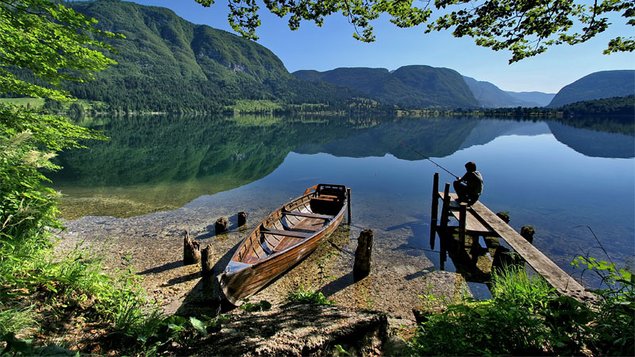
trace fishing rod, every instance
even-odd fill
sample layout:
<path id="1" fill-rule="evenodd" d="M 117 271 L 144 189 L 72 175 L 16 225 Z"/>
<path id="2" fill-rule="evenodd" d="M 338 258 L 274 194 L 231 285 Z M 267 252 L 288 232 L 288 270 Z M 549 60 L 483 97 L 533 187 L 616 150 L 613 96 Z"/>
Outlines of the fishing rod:
<path id="1" fill-rule="evenodd" d="M 412 151 L 429 161 L 449 174 L 457 179 L 460 179 L 460 177 L 454 174 L 444 167 L 433 160 L 429 157 L 420 152 L 411 146 L 402 141 L 401 144 L 404 145 Z"/>

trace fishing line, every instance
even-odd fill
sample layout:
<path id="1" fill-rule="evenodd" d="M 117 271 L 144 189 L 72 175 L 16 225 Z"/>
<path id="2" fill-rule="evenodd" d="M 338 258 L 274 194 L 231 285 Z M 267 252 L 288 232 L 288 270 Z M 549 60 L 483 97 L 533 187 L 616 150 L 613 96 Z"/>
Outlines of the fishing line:
<path id="1" fill-rule="evenodd" d="M 411 146 L 402 141 L 401 144 L 405 146 L 412 151 L 429 161 L 449 174 L 457 179 L 460 179 L 460 177 L 454 174 L 444 167 L 433 160 L 429 157 L 420 152 Z"/>

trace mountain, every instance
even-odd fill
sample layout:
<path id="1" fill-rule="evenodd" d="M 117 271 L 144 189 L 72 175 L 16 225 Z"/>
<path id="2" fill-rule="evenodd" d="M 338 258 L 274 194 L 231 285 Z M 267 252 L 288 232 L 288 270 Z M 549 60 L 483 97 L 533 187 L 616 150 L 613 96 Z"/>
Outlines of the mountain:
<path id="1" fill-rule="evenodd" d="M 506 93 L 515 98 L 531 104 L 532 107 L 546 107 L 551 101 L 555 97 L 555 93 L 547 93 L 535 91 L 527 92 L 520 92 L 506 91 Z"/>
<path id="2" fill-rule="evenodd" d="M 292 74 L 297 78 L 315 83 L 324 82 L 346 88 L 386 104 L 407 108 L 443 107 L 448 108 L 469 108 L 479 106 L 472 93 L 459 73 L 451 69 L 417 65 L 401 67 L 392 72 L 382 68 L 339 68 L 324 72 L 312 71 L 297 71 Z"/>
<path id="3" fill-rule="evenodd" d="M 531 107 L 538 106 L 533 103 L 527 102 L 510 95 L 493 84 L 489 82 L 476 80 L 476 79 L 464 76 L 465 82 L 478 102 L 480 107 L 489 108 L 521 107 Z"/>
<path id="4" fill-rule="evenodd" d="M 604 71 L 592 73 L 562 88 L 556 95 L 551 102 L 548 107 L 553 108 L 557 108 L 567 104 L 583 101 L 615 97 L 623 97 L 631 95 L 635 95 L 635 70 L 616 70 L 612 71 Z"/>
<path id="5" fill-rule="evenodd" d="M 68 3 L 77 11 L 97 19 L 99 28 L 124 35 L 126 39 L 115 39 L 107 41 L 117 50 L 110 55 L 120 63 L 97 75 L 97 80 L 86 84 L 69 84 L 68 89 L 79 98 L 103 101 L 120 108 L 174 110 L 181 108 L 218 109 L 238 99 L 268 99 L 290 103 L 299 102 L 334 102 L 349 95 L 337 90 L 332 86 L 301 81 L 290 75 L 279 58 L 265 47 L 227 32 L 188 22 L 167 9 L 114 0 L 98 0 L 98 1 Z"/>

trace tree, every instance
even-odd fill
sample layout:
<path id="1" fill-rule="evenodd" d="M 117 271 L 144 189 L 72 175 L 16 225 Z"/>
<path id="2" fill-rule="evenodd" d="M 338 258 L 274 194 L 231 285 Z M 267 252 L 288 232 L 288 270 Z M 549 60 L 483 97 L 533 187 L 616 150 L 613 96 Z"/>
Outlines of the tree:
<path id="1" fill-rule="evenodd" d="M 85 81 L 91 79 L 94 72 L 102 70 L 115 62 L 104 54 L 110 47 L 95 38 L 115 35 L 95 29 L 96 21 L 79 14 L 57 1 L 41 0 L 0 0 L 0 93 L 17 96 L 42 97 L 48 100 L 71 101 L 70 95 L 59 87 L 65 81 Z M 28 255 L 35 248 L 48 245 L 47 227 L 58 226 L 55 191 L 45 185 L 42 170 L 58 168 L 50 160 L 59 151 L 66 148 L 80 146 L 79 140 L 101 137 L 99 135 L 72 123 L 64 117 L 39 113 L 30 109 L 7 105 L 0 106 L 0 274 L 5 264 L 11 264 L 10 257 Z"/>
<path id="2" fill-rule="evenodd" d="M 272 13 L 282 18 L 288 16 L 288 25 L 293 30 L 298 29 L 302 20 L 312 21 L 319 26 L 323 25 L 325 17 L 338 13 L 347 18 L 354 28 L 354 38 L 371 43 L 375 38 L 371 22 L 381 15 L 388 15 L 394 25 L 403 28 L 426 25 L 426 32 L 450 30 L 455 37 L 471 36 L 476 44 L 496 50 L 509 50 L 512 54 L 510 63 L 545 52 L 549 46 L 561 44 L 576 44 L 584 42 L 607 30 L 611 24 L 607 15 L 618 14 L 625 18 L 628 25 L 635 26 L 635 3 L 631 0 L 596 0 L 591 4 L 581 0 L 487 0 L 483 1 L 469 0 L 423 0 L 419 6 L 412 0 L 397 1 L 381 0 L 330 0 L 326 1 L 306 0 L 264 0 L 266 8 Z M 233 29 L 245 37 L 257 40 L 256 31 L 261 22 L 258 15 L 259 7 L 257 0 L 228 0 L 229 22 Z M 635 36 L 624 37 L 618 36 L 609 41 L 605 54 L 635 50 Z M 194 0 L 204 6 L 210 7 L 215 0 Z"/>

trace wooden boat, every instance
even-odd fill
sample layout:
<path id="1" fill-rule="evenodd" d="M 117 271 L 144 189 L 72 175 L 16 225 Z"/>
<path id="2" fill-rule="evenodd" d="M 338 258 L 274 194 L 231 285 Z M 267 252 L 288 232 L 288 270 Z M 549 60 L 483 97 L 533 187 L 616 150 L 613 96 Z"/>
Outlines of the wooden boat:
<path id="1" fill-rule="evenodd" d="M 273 212 L 256 227 L 240 244 L 224 271 L 218 277 L 221 288 L 227 300 L 236 306 L 238 301 L 254 294 L 277 277 L 291 268 L 314 251 L 322 240 L 326 238 L 338 227 L 342 220 L 349 201 L 347 188 L 341 185 L 320 184 L 307 189 L 303 195 L 289 202 Z"/>

